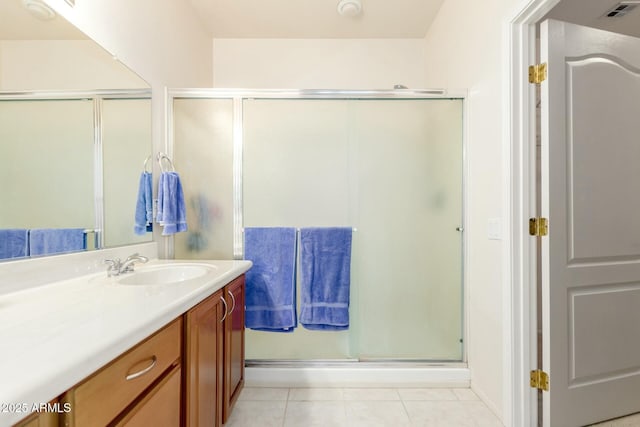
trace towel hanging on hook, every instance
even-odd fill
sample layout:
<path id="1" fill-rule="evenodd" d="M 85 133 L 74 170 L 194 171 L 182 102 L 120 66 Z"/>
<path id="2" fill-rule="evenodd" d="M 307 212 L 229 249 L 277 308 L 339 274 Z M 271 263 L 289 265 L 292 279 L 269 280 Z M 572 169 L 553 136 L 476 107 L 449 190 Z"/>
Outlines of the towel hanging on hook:
<path id="1" fill-rule="evenodd" d="M 171 160 L 165 153 L 159 152 L 157 158 L 161 171 L 158 183 L 158 203 L 157 207 L 156 220 L 163 228 L 162 236 L 174 234 L 180 232 L 187 231 L 186 216 L 186 207 L 184 201 L 184 196 L 180 179 Z M 169 166 L 165 169 L 163 164 L 164 159 Z"/>

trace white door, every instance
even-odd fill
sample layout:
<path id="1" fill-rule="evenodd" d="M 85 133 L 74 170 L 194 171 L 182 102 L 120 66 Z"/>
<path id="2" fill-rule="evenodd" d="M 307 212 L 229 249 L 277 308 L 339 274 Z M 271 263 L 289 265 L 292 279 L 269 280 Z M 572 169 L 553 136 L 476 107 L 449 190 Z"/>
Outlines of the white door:
<path id="1" fill-rule="evenodd" d="M 541 27 L 541 61 L 548 63 L 548 79 L 542 83 L 542 214 L 549 219 L 549 235 L 542 240 L 543 369 L 550 375 L 550 391 L 543 394 L 543 418 L 545 426 L 558 427 L 580 426 L 640 411 L 640 39 L 555 21 L 545 21 Z"/>

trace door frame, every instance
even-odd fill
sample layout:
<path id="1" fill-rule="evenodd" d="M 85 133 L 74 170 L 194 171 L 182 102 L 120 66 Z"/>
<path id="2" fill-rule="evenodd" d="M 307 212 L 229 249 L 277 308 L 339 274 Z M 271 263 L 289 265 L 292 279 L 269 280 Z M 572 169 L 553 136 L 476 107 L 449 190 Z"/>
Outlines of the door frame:
<path id="1" fill-rule="evenodd" d="M 508 18 L 503 39 L 504 59 L 504 73 L 507 85 L 503 101 L 504 117 L 508 117 L 504 132 L 503 139 L 505 198 L 503 209 L 508 238 L 504 264 L 505 325 L 504 364 L 504 391 L 505 425 L 510 426 L 537 426 L 538 414 L 537 391 L 529 386 L 529 372 L 537 367 L 537 349 L 536 242 L 528 234 L 528 218 L 536 216 L 536 128 L 535 87 L 528 82 L 528 67 L 536 62 L 536 24 L 562 0 L 531 0 L 518 6 Z"/>

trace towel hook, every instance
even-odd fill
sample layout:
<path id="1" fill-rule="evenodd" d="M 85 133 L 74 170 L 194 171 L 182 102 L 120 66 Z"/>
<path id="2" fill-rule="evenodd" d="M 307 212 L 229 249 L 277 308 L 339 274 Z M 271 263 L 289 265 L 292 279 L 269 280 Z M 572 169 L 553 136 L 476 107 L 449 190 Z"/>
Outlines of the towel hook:
<path id="1" fill-rule="evenodd" d="M 157 156 L 157 160 L 161 170 L 163 173 L 168 171 L 172 172 L 176 172 L 173 164 L 170 158 L 165 153 L 159 152 Z M 162 160 L 166 160 L 167 161 L 170 168 L 170 169 L 167 170 L 163 167 Z"/>
<path id="2" fill-rule="evenodd" d="M 149 163 L 152 158 L 152 157 L 150 154 L 145 160 L 143 166 L 143 171 L 148 173 L 152 173 L 152 170 L 150 170 Z"/>

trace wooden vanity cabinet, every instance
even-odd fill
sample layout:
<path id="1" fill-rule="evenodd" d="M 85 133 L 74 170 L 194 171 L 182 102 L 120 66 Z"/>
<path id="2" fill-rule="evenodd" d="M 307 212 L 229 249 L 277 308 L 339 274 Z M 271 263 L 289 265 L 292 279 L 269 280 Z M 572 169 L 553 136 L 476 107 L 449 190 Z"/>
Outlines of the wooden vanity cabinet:
<path id="1" fill-rule="evenodd" d="M 117 424 L 124 425 L 137 413 L 145 414 L 145 424 L 130 424 L 137 425 L 180 426 L 180 375 L 182 324 L 182 318 L 179 318 L 121 356 L 63 395 L 62 401 L 70 405 L 71 411 L 63 416 L 63 426 L 93 427 Z M 146 404 L 158 407 L 158 399 L 162 400 L 162 405 L 174 408 L 177 415 L 174 423 L 168 423 L 160 413 L 154 414 L 144 408 Z M 133 417 L 134 421 L 141 419 Z"/>
<path id="2" fill-rule="evenodd" d="M 225 319 L 224 332 L 224 386 L 223 409 L 223 423 L 226 423 L 231 413 L 233 407 L 244 385 L 244 377 L 245 353 L 244 340 L 245 318 L 245 276 L 241 275 L 225 287 L 225 297 L 229 307 L 229 311 Z"/>
<path id="3" fill-rule="evenodd" d="M 223 364 L 224 324 L 226 311 L 223 288 L 187 312 L 185 316 L 185 354 L 184 361 L 185 383 L 184 395 L 185 409 L 185 427 L 195 427 L 220 426 L 222 422 L 223 372 Z"/>
<path id="4" fill-rule="evenodd" d="M 187 427 L 217 427 L 226 422 L 244 384 L 244 347 L 245 279 L 243 274 L 186 313 L 185 325 L 185 400 L 186 404 L 185 415 Z"/>
<path id="5" fill-rule="evenodd" d="M 59 414 L 56 412 L 43 412 L 33 414 L 25 419 L 16 424 L 15 427 L 59 427 Z M 57 399 L 49 403 L 53 406 L 57 403 Z"/>
<path id="6" fill-rule="evenodd" d="M 244 384 L 245 275 L 241 275 L 153 335 L 143 341 L 62 395 L 59 405 L 69 405 L 71 412 L 62 414 L 33 414 L 13 427 L 55 427 L 59 424 L 66 427 L 121 426 L 138 427 L 219 427 L 227 421 Z"/>

